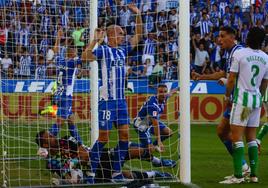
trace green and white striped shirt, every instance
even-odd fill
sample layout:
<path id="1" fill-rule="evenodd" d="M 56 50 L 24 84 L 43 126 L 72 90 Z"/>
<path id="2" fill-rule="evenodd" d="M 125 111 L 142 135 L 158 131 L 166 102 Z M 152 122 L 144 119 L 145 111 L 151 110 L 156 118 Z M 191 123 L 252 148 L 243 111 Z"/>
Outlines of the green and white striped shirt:
<path id="1" fill-rule="evenodd" d="M 257 108 L 261 107 L 262 103 L 262 97 L 259 89 L 263 79 L 268 79 L 268 56 L 263 51 L 259 50 L 254 50 L 250 48 L 245 48 L 235 52 L 233 56 L 233 61 L 231 67 L 230 72 L 236 72 L 237 74 L 236 87 L 234 93 L 234 98 L 233 102 L 237 104 L 244 105 L 242 106 L 253 108 Z"/>

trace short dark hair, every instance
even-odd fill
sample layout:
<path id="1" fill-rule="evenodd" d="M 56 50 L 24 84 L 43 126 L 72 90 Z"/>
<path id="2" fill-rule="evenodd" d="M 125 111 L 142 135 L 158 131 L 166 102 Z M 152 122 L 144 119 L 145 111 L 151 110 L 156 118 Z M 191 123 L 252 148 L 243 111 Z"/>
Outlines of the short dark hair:
<path id="1" fill-rule="evenodd" d="M 265 32 L 264 29 L 262 29 L 258 27 L 253 27 L 249 30 L 247 38 L 247 45 L 251 48 L 257 50 L 255 49 L 260 49 L 264 40 L 265 36 Z"/>
<path id="2" fill-rule="evenodd" d="M 162 83 L 163 84 L 158 84 L 157 88 L 167 88 L 167 85 Z"/>
<path id="3" fill-rule="evenodd" d="M 224 31 L 228 34 L 232 34 L 236 36 L 236 32 L 237 33 L 235 29 L 229 26 L 225 26 L 223 27 L 222 28 L 221 26 L 220 31 Z"/>
<path id="4" fill-rule="evenodd" d="M 43 138 L 44 133 L 45 135 L 46 130 L 43 130 L 38 133 L 36 135 L 35 141 L 38 146 L 42 146 L 43 144 L 44 139 Z"/>

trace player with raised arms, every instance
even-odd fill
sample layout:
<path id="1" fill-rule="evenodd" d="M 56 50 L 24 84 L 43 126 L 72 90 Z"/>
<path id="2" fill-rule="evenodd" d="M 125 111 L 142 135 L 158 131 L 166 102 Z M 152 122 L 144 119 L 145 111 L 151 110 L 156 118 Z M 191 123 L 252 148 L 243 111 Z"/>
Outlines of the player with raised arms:
<path id="1" fill-rule="evenodd" d="M 130 122 L 127 109 L 127 105 L 124 93 L 125 89 L 126 65 L 127 58 L 133 47 L 135 47 L 139 42 L 143 34 L 142 31 L 142 18 L 139 9 L 133 4 L 128 4 L 128 8 L 136 15 L 136 22 L 135 35 L 129 39 L 129 44 L 122 45 L 126 39 L 124 31 L 119 25 L 109 25 L 105 31 L 101 29 L 96 29 L 94 38 L 82 54 L 82 59 L 92 61 L 97 60 L 100 68 L 99 71 L 99 75 L 101 82 L 99 89 L 99 110 L 98 114 L 99 120 L 99 136 L 92 149 L 92 152 L 90 157 L 91 161 L 91 171 L 88 177 L 88 183 L 93 184 L 96 169 L 100 159 L 100 153 L 109 139 L 109 134 L 113 124 L 115 124 L 119 134 L 119 142 L 115 150 L 115 154 L 113 166 L 114 173 L 111 178 L 115 181 L 125 181 L 124 177 L 121 172 L 121 168 L 127 152 L 129 143 L 129 124 Z M 106 34 L 107 36 L 107 44 L 103 43 Z M 100 44 L 97 49 L 93 50 L 97 43 Z"/>
<path id="2" fill-rule="evenodd" d="M 74 119 L 72 111 L 73 94 L 74 86 L 74 82 L 76 78 L 77 70 L 77 65 L 82 63 L 78 57 L 76 48 L 75 48 L 73 39 L 68 36 L 64 36 L 64 33 L 62 29 L 59 29 L 53 51 L 55 55 L 56 53 L 55 60 L 56 64 L 57 86 L 56 90 L 54 94 L 54 98 L 58 107 L 56 117 L 56 122 L 49 130 L 50 133 L 56 136 L 60 132 L 60 128 L 64 121 L 67 121 L 70 134 L 79 142 L 82 143 L 82 141 L 77 128 L 74 124 Z M 61 47 L 67 49 L 62 53 Z"/>

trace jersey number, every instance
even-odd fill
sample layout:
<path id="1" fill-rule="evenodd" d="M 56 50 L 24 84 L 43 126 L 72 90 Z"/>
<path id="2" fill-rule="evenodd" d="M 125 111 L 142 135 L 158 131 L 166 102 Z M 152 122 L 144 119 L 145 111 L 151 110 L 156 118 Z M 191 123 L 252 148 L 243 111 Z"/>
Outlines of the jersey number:
<path id="1" fill-rule="evenodd" d="M 256 77 L 258 76 L 259 72 L 259 66 L 255 65 L 254 64 L 251 68 L 251 72 L 253 72 L 253 76 L 251 80 L 251 84 L 252 86 L 256 86 Z"/>
<path id="2" fill-rule="evenodd" d="M 103 115 L 102 119 L 109 120 L 110 120 L 111 116 L 111 111 L 107 110 L 103 110 Z"/>

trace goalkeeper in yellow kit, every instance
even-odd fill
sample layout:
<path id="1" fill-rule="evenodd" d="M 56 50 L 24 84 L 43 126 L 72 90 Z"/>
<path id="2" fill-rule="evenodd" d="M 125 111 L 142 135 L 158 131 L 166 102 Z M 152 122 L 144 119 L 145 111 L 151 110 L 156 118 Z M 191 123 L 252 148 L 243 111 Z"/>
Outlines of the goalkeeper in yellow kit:
<path id="1" fill-rule="evenodd" d="M 39 114 L 42 115 L 53 115 L 51 116 L 56 117 L 57 113 L 57 109 L 58 109 L 55 98 L 55 93 L 57 90 L 57 82 L 55 81 L 52 88 L 51 95 L 51 105 L 50 105 L 46 107 L 45 108 L 45 109 L 39 111 Z"/>

